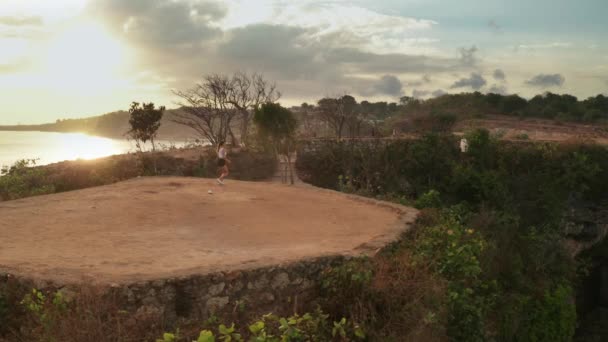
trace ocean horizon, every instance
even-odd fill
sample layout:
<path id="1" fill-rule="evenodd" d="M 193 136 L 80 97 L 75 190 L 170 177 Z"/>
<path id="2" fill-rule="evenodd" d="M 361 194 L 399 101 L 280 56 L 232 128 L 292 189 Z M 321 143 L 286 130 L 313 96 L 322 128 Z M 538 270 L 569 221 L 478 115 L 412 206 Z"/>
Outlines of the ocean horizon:
<path id="1" fill-rule="evenodd" d="M 27 159 L 35 160 L 36 165 L 45 165 L 68 160 L 93 159 L 132 152 L 136 151 L 135 143 L 126 139 L 109 138 L 89 135 L 82 133 L 69 133 L 26 131 L 0 131 L 0 167 L 9 166 L 20 160 Z M 160 140 L 156 142 L 157 147 L 168 147 L 173 146 L 182 147 L 189 143 L 188 141 L 178 141 Z M 149 142 L 145 149 L 151 149 Z"/>

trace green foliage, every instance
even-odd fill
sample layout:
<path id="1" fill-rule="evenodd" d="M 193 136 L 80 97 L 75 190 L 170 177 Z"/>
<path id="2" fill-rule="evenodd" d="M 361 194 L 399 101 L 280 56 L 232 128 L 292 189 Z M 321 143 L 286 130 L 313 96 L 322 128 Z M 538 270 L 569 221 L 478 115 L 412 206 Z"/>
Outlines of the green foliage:
<path id="1" fill-rule="evenodd" d="M 52 333 L 53 329 L 58 323 L 58 321 L 67 310 L 67 304 L 60 292 L 56 292 L 49 298 L 40 291 L 36 289 L 32 289 L 31 293 L 25 295 L 21 303 L 21 304 L 32 316 L 36 321 L 41 331 L 40 335 L 46 340 L 52 340 Z"/>
<path id="2" fill-rule="evenodd" d="M 216 172 L 215 155 L 203 154 L 197 159 L 188 159 L 176 157 L 172 152 L 153 152 L 134 155 L 130 154 L 89 161 L 71 161 L 58 164 L 38 167 L 33 160 L 22 160 L 0 171 L 0 201 L 9 200 L 45 194 L 68 191 L 109 184 L 143 175 L 148 176 L 171 175 L 177 176 L 214 177 Z M 267 153 L 243 151 L 233 155 L 233 169 L 232 175 L 233 179 L 256 181 L 268 179 L 275 172 L 276 162 L 273 156 Z"/>
<path id="3" fill-rule="evenodd" d="M 192 172 L 194 177 L 206 177 L 210 174 L 214 174 L 209 172 L 204 156 L 200 156 L 198 162 L 198 164 L 194 166 Z"/>
<path id="4" fill-rule="evenodd" d="M 489 93 L 485 94 L 475 93 L 448 94 L 439 97 L 426 100 L 406 101 L 401 104 L 400 111 L 405 119 L 417 115 L 417 121 L 426 131 L 433 130 L 433 125 L 428 126 L 430 122 L 438 123 L 437 119 L 432 117 L 440 113 L 450 113 L 456 118 L 478 117 L 489 113 L 514 116 L 521 118 L 535 118 L 558 119 L 564 121 L 589 122 L 596 122 L 608 119 L 608 97 L 600 94 L 582 101 L 571 95 L 565 94 L 561 95 L 548 92 L 534 97 L 529 101 L 515 94 L 511 95 L 505 95 Z"/>
<path id="5" fill-rule="evenodd" d="M 528 329 L 528 336 L 530 341 L 571 341 L 575 331 L 576 325 L 576 312 L 575 307 L 572 302 L 573 294 L 571 288 L 567 285 L 558 285 L 555 289 L 546 291 L 542 299 L 531 308 L 530 315 L 533 319 L 526 328 Z"/>
<path id="6" fill-rule="evenodd" d="M 202 330 L 200 333 L 198 338 L 196 342 L 215 342 L 215 338 L 212 331 L 206 330 Z"/>
<path id="7" fill-rule="evenodd" d="M 565 215 L 575 203 L 608 203 L 608 149 L 598 145 L 499 142 L 483 129 L 466 133 L 469 144 L 468 154 L 458 152 L 456 139 L 448 136 L 428 135 L 418 141 L 370 142 L 317 144 L 314 148 L 304 149 L 298 154 L 304 163 L 297 164 L 311 183 L 333 187 L 350 192 L 399 201 L 412 201 L 419 207 L 449 208 L 449 212 L 429 220 L 427 215 L 415 238 L 402 248 L 414 248 L 418 262 L 430 263 L 431 270 L 447 281 L 446 291 L 448 312 L 446 322 L 450 337 L 456 340 L 481 340 L 495 338 L 499 340 L 569 340 L 576 324 L 574 305 L 568 298 L 576 275 L 576 264 L 563 248 L 562 240 L 571 232 L 564 222 Z M 343 303 L 362 303 L 349 294 Z M 348 284 L 337 282 L 336 288 L 350 289 Z M 359 290 L 371 298 L 369 289 Z"/>
<path id="8" fill-rule="evenodd" d="M 437 208 L 441 207 L 441 202 L 440 193 L 435 190 L 430 190 L 423 194 L 416 200 L 414 205 L 417 209 L 430 208 Z"/>
<path id="9" fill-rule="evenodd" d="M 448 280 L 448 304 L 449 308 L 448 329 L 449 336 L 455 340 L 462 341 L 485 341 L 485 317 L 493 306 L 495 282 L 483 280 L 480 259 L 487 244 L 484 238 L 474 229 L 466 228 L 460 221 L 458 210 L 448 210 L 443 216 L 439 224 L 424 228 L 418 237 L 415 256 L 421 260 L 431 259 L 436 272 L 440 274 Z"/>
<path id="10" fill-rule="evenodd" d="M 157 109 L 153 103 L 143 103 L 141 106 L 138 102 L 133 102 L 129 110 L 130 116 L 129 123 L 131 128 L 127 133 L 136 143 L 138 148 L 142 149 L 141 143 L 145 144 L 147 141 L 151 141 L 153 150 L 155 149 L 154 140 L 161 123 L 160 122 L 163 116 L 165 109 L 164 105 Z"/>
<path id="11" fill-rule="evenodd" d="M 297 122 L 293 113 L 289 110 L 276 103 L 266 103 L 256 109 L 253 120 L 256 125 L 260 138 L 273 146 L 278 152 L 289 148 L 289 142 L 293 143 L 294 136 L 297 126 Z"/>
<path id="12" fill-rule="evenodd" d="M 244 341 L 255 342 L 318 342 L 337 341 L 344 342 L 364 340 L 366 336 L 362 328 L 358 325 L 351 322 L 345 318 L 331 324 L 329 316 L 319 310 L 301 315 L 296 314 L 289 317 L 281 317 L 271 314 L 267 314 L 250 324 L 246 330 L 240 331 L 233 323 L 228 327 L 222 323 L 215 330 L 202 330 L 197 340 L 192 342 L 213 342 L 217 341 L 234 342 Z M 163 342 L 173 341 L 176 337 L 172 334 L 166 332 L 163 338 L 156 341 Z"/>
<path id="13" fill-rule="evenodd" d="M 173 342 L 177 341 L 178 337 L 178 334 L 168 333 L 164 333 L 162 339 L 157 339 L 156 342 Z"/>
<path id="14" fill-rule="evenodd" d="M 35 160 L 20 160 L 9 168 L 3 168 L 0 172 L 0 200 L 9 200 L 38 195 L 52 193 L 56 190 L 53 185 L 47 184 L 47 180 L 48 174 L 44 169 L 35 167 Z"/>
<path id="15" fill-rule="evenodd" d="M 323 279 L 321 285 L 322 289 L 327 297 L 337 297 L 350 298 L 352 301 L 365 295 L 371 281 L 373 274 L 371 261 L 367 258 L 363 257 L 348 261 L 339 266 L 326 269 L 323 273 Z"/>

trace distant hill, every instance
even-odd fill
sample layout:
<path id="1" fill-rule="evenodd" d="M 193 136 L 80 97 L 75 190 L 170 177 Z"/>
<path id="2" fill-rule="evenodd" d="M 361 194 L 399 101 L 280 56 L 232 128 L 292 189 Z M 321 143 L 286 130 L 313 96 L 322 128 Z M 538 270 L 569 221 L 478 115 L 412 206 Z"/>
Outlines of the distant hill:
<path id="1" fill-rule="evenodd" d="M 10 125 L 0 126 L 0 131 L 31 131 L 54 132 L 69 133 L 78 132 L 98 136 L 114 138 L 123 138 L 129 129 L 129 113 L 125 111 L 118 111 L 97 116 L 78 119 L 63 119 L 58 120 L 54 123 L 50 123 L 34 125 Z M 177 109 L 166 110 L 160 125 L 158 140 L 175 140 L 182 141 L 187 139 L 191 140 L 198 138 L 193 130 L 187 127 L 175 123 L 171 121 L 172 115 Z"/>

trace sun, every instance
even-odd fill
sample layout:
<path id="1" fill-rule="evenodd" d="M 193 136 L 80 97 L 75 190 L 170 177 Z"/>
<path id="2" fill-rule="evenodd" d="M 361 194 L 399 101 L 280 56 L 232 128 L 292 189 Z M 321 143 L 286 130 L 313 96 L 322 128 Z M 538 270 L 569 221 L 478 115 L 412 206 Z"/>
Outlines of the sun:
<path id="1" fill-rule="evenodd" d="M 129 62 L 129 49 L 106 31 L 103 26 L 91 21 L 79 21 L 68 26 L 49 42 L 47 52 L 43 60 L 46 81 L 58 90 L 70 91 L 78 94 L 106 92 L 115 89 L 119 86 L 124 85 L 125 79 L 121 74 L 125 72 L 125 69 Z"/>
<path id="2" fill-rule="evenodd" d="M 124 153 L 124 151 L 119 143 L 111 139 L 99 137 L 91 136 L 81 133 L 65 133 L 57 138 L 57 155 L 55 156 L 57 160 L 68 160 L 83 159 L 88 160 L 108 156 L 115 154 Z"/>

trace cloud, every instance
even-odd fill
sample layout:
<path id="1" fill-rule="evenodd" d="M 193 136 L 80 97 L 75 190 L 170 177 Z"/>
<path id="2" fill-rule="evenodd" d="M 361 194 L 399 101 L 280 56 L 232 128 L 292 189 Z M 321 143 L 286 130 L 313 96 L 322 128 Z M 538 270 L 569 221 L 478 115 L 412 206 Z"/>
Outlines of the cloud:
<path id="1" fill-rule="evenodd" d="M 461 57 L 460 60 L 463 66 L 474 66 L 476 65 L 478 61 L 475 55 L 478 50 L 476 46 L 471 46 L 473 47 L 467 48 L 463 47 L 459 49 Z"/>
<path id="2" fill-rule="evenodd" d="M 41 26 L 43 23 L 42 18 L 37 16 L 23 17 L 0 16 L 0 24 L 8 26 Z"/>
<path id="3" fill-rule="evenodd" d="M 569 42 L 553 42 L 551 43 L 526 44 L 520 44 L 514 47 L 515 52 L 516 51 L 521 50 L 536 50 L 557 49 L 562 49 L 569 48 L 573 47 L 573 44 Z"/>
<path id="4" fill-rule="evenodd" d="M 27 70 L 27 69 L 30 65 L 30 63 L 26 60 L 20 60 L 15 62 L 7 63 L 0 63 L 0 75 L 2 74 L 6 74 L 17 73 L 21 71 Z"/>
<path id="5" fill-rule="evenodd" d="M 423 72 L 427 73 L 457 71 L 463 69 L 459 59 L 454 58 L 419 55 L 412 55 L 396 53 L 392 54 L 379 54 L 367 52 L 352 48 L 326 48 L 324 58 L 326 63 L 335 64 L 342 64 L 353 73 L 363 73 L 367 72 L 388 74 L 411 73 Z"/>
<path id="6" fill-rule="evenodd" d="M 376 90 L 378 94 L 386 95 L 399 96 L 403 94 L 403 86 L 400 80 L 396 77 L 392 75 L 384 75 L 380 80 L 375 86 L 375 90 Z"/>
<path id="7" fill-rule="evenodd" d="M 500 69 L 496 69 L 493 73 L 493 78 L 496 80 L 500 81 L 504 81 L 506 80 L 506 76 L 503 70 Z"/>
<path id="8" fill-rule="evenodd" d="M 532 86 L 543 88 L 554 87 L 561 87 L 565 83 L 565 79 L 563 75 L 559 74 L 538 74 L 529 80 L 525 81 L 525 84 Z"/>
<path id="9" fill-rule="evenodd" d="M 123 38 L 136 45 L 143 45 L 149 48 L 158 48 L 177 47 L 185 45 L 195 45 L 209 39 L 223 34 L 214 24 L 226 15 L 226 8 L 220 3 L 216 1 L 183 1 L 159 0 L 94 0 L 89 4 L 88 11 L 94 15 L 103 18 L 110 28 L 114 29 Z"/>
<path id="10" fill-rule="evenodd" d="M 433 97 L 438 97 L 448 94 L 446 91 L 439 89 L 437 90 L 436 90 L 431 93 Z"/>
<path id="11" fill-rule="evenodd" d="M 412 96 L 415 98 L 423 98 L 429 95 L 430 93 L 430 91 L 424 90 L 420 90 L 414 89 L 412 93 Z"/>
<path id="12" fill-rule="evenodd" d="M 231 73 L 237 71 L 261 72 L 269 79 L 275 81 L 287 98 L 307 96 L 313 93 L 323 94 L 349 92 L 370 96 L 401 96 L 405 88 L 425 87 L 432 82 L 430 77 L 444 73 L 468 72 L 478 64 L 477 46 L 463 47 L 451 56 L 444 53 L 427 53 L 411 46 L 429 46 L 437 40 L 424 38 L 424 33 L 438 24 L 434 21 L 382 14 L 342 2 L 308 2 L 293 4 L 269 1 L 254 4 L 241 0 L 222 1 L 210 0 L 91 0 L 86 14 L 100 19 L 118 38 L 132 47 L 137 56 L 137 72 L 148 72 L 156 79 L 165 80 L 162 87 L 180 89 L 190 87 L 204 75 L 210 73 Z M 409 75 L 419 75 L 420 80 L 405 81 Z M 374 25 L 357 18 L 368 18 Z"/>
<path id="13" fill-rule="evenodd" d="M 487 25 L 494 33 L 498 34 L 502 33 L 502 28 L 497 22 L 495 19 L 492 19 L 488 21 Z"/>
<path id="14" fill-rule="evenodd" d="M 432 82 L 431 76 L 427 74 L 425 74 L 419 79 L 415 80 L 411 80 L 404 82 L 405 86 L 412 87 L 419 87 Z"/>
<path id="15" fill-rule="evenodd" d="M 362 6 L 343 1 L 275 1 L 272 5 L 272 15 L 264 20 L 263 23 L 277 25 L 294 26 L 317 30 L 315 38 L 319 39 L 330 36 L 349 37 L 334 47 L 354 47 L 379 53 L 416 53 L 418 48 L 425 49 L 427 45 L 435 43 L 439 40 L 420 35 L 430 30 L 439 23 L 432 20 L 404 16 L 378 12 Z M 242 8 L 243 4 L 250 1 L 236 0 L 235 4 Z M 236 12 L 232 16 L 237 17 L 242 9 L 235 8 Z M 250 13 L 241 13 L 240 17 L 246 16 Z"/>
<path id="16" fill-rule="evenodd" d="M 486 81 L 479 73 L 471 73 L 470 77 L 468 78 L 464 78 L 457 81 L 450 87 L 453 88 L 457 88 L 470 87 L 473 89 L 478 90 L 485 86 L 487 82 Z"/>
<path id="17" fill-rule="evenodd" d="M 261 72 L 281 74 L 277 76 L 293 78 L 308 78 L 314 76 L 326 67 L 315 57 L 320 53 L 319 49 L 310 43 L 307 38 L 310 33 L 307 29 L 295 27 L 261 24 L 256 24 L 241 28 L 234 29 L 226 33 L 230 38 L 218 46 L 217 53 L 220 59 L 236 68 L 246 65 Z"/>
<path id="18" fill-rule="evenodd" d="M 488 91 L 488 93 L 492 93 L 496 94 L 505 95 L 507 94 L 507 90 L 505 86 L 503 85 L 501 85 L 493 84 Z"/>
<path id="19" fill-rule="evenodd" d="M 429 95 L 434 98 L 442 96 L 448 94 L 448 93 L 441 89 L 438 89 L 434 91 L 426 90 L 415 90 L 417 89 L 413 90 L 412 96 L 415 98 L 424 98 L 429 96 Z"/>

